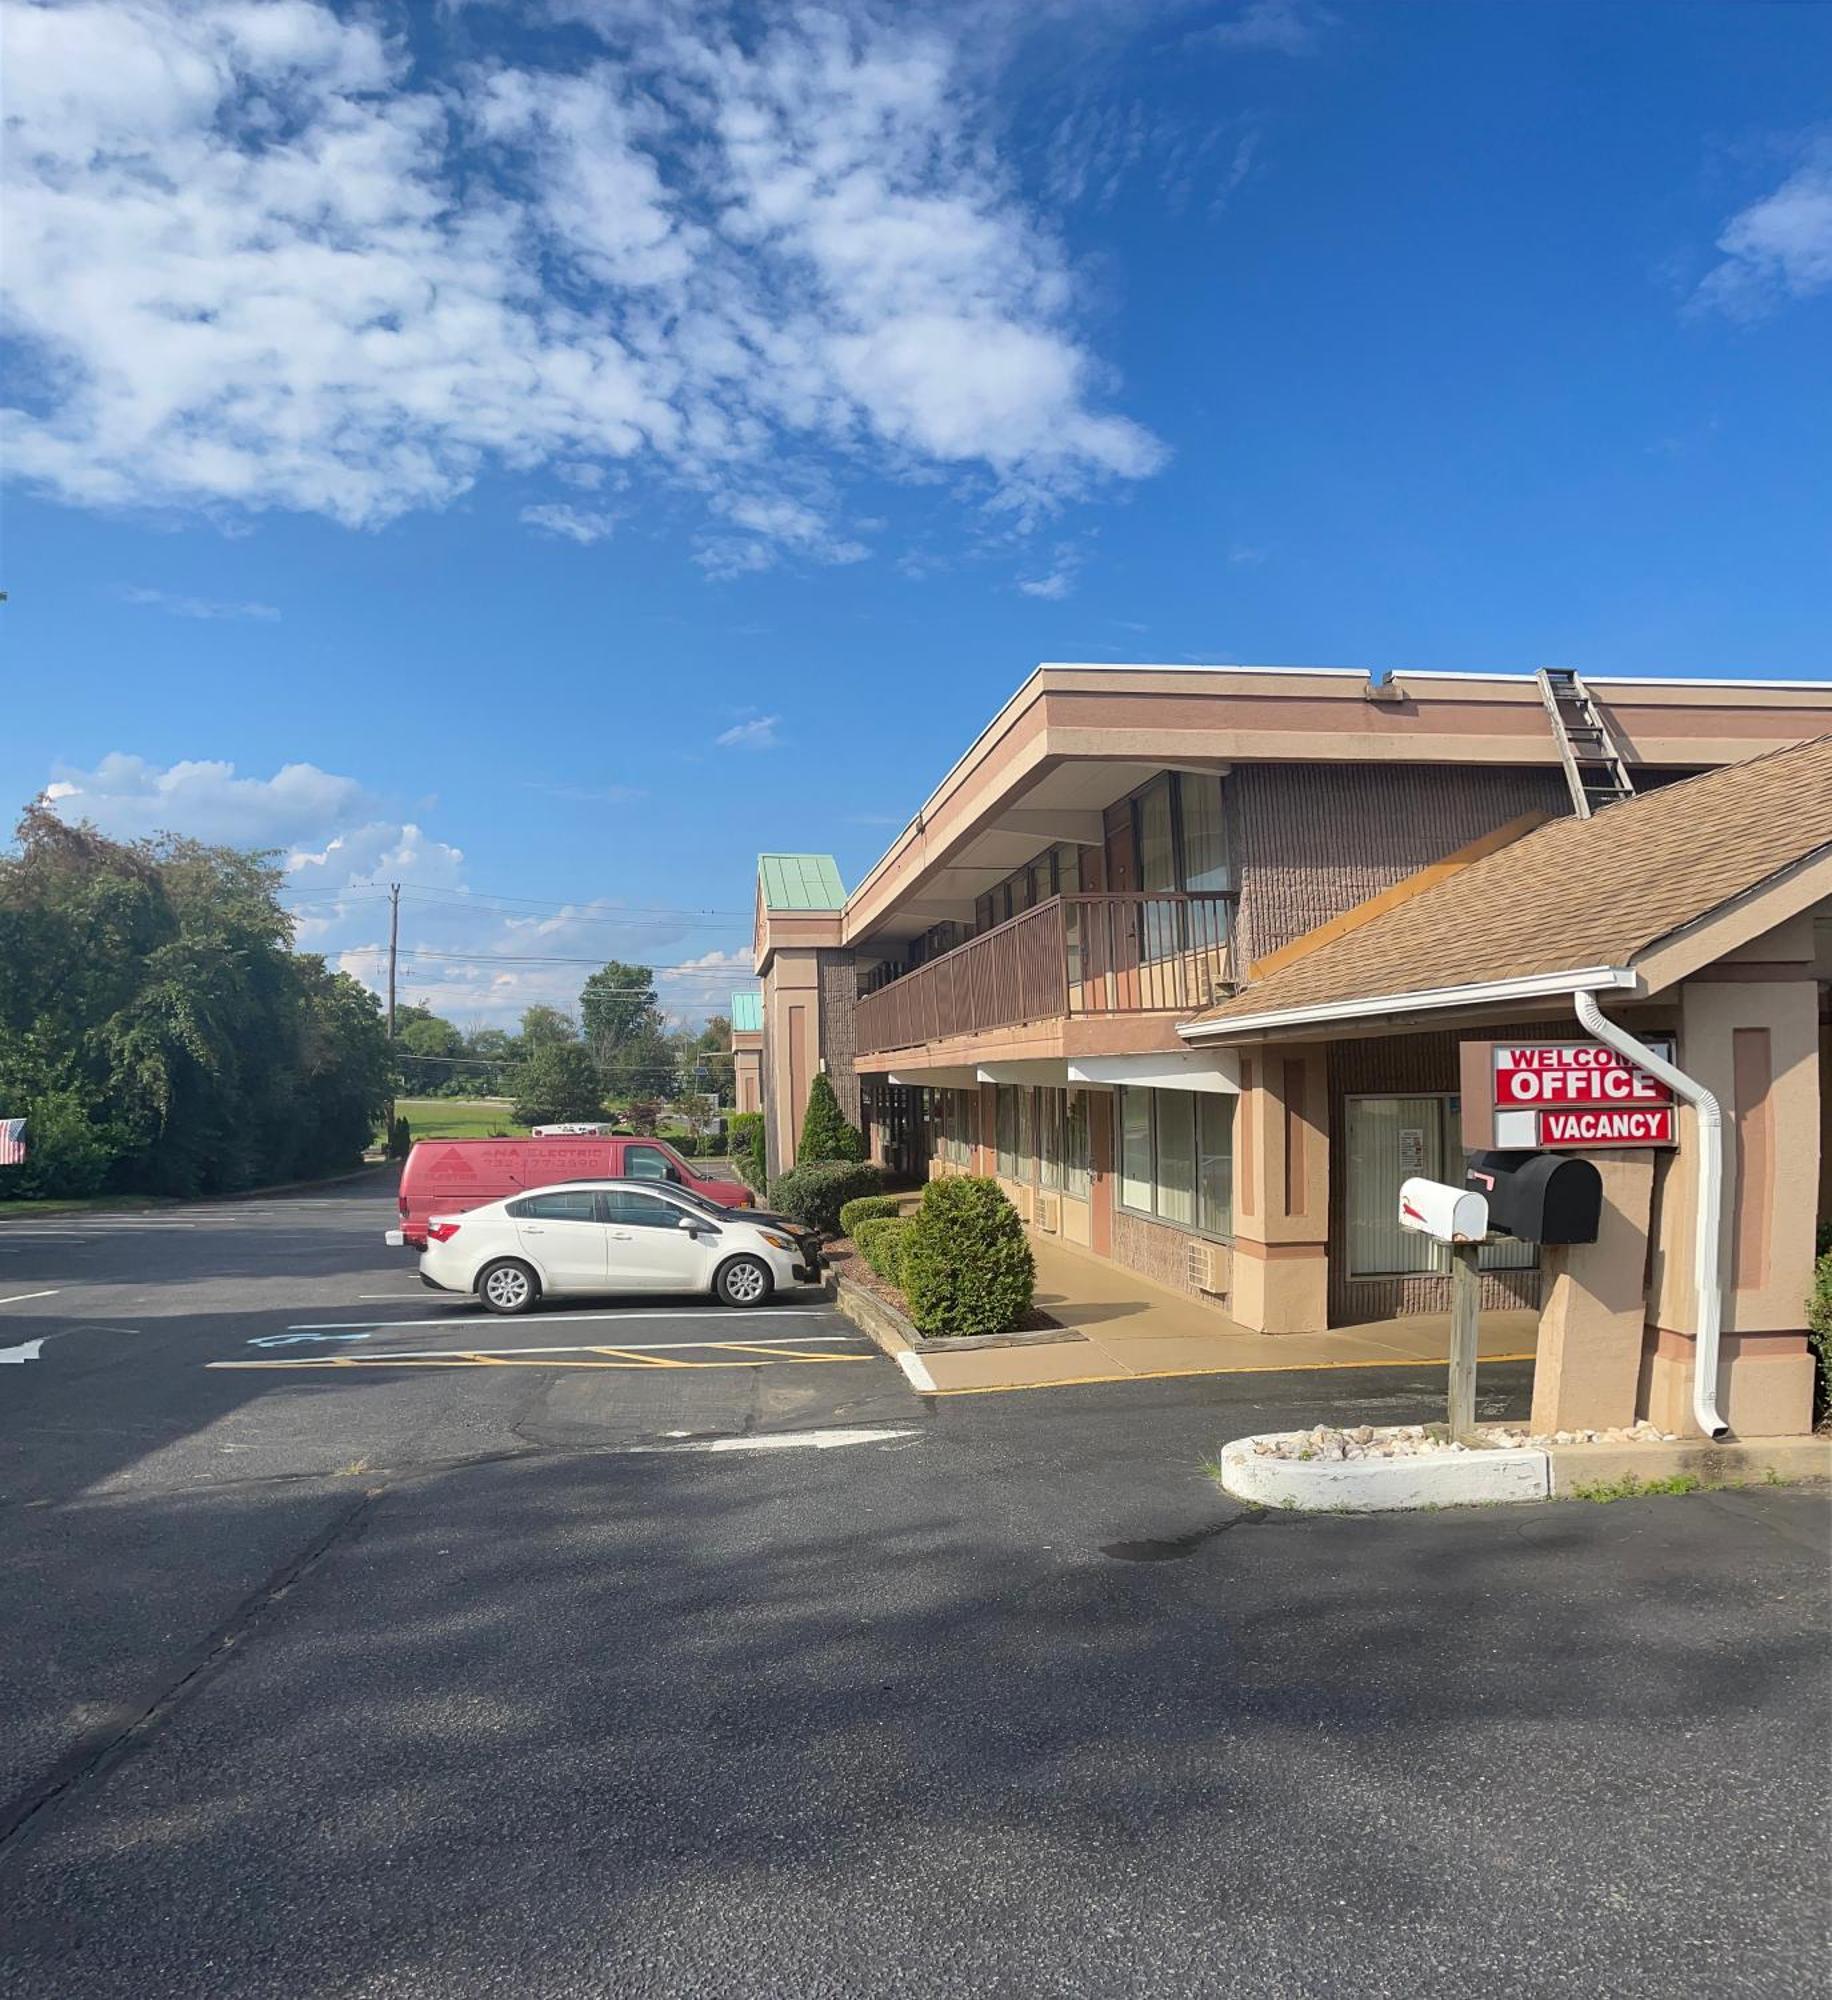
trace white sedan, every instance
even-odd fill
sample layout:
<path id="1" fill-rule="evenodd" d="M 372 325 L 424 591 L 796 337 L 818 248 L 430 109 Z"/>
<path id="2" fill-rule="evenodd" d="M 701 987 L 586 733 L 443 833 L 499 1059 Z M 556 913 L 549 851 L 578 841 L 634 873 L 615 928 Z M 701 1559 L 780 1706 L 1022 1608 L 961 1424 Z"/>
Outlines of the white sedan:
<path id="1" fill-rule="evenodd" d="M 819 1281 L 819 1243 L 781 1218 L 758 1219 L 752 1211 L 723 1209 L 651 1182 L 558 1184 L 430 1220 L 419 1270 L 429 1284 L 448 1291 L 475 1293 L 487 1311 L 505 1316 L 527 1312 L 543 1295 L 710 1292 L 728 1306 L 752 1307 L 765 1303 L 780 1286 Z"/>

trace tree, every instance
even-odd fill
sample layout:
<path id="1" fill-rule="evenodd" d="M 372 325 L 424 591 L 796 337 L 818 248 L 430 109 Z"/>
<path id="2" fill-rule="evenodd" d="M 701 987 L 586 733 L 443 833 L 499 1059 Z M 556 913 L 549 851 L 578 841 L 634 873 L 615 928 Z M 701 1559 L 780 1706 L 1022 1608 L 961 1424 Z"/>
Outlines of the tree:
<path id="1" fill-rule="evenodd" d="M 816 1073 L 809 1095 L 796 1156 L 797 1166 L 826 1161 L 856 1162 L 865 1160 L 869 1148 L 862 1132 L 845 1119 L 826 1072 Z"/>
<path id="2" fill-rule="evenodd" d="M 468 1054 L 472 1058 L 471 1073 L 473 1087 L 478 1094 L 497 1094 L 504 1088 L 505 1080 L 519 1060 L 521 1051 L 515 1037 L 503 1029 L 473 1025 L 465 1036 Z"/>
<path id="3" fill-rule="evenodd" d="M 26 1168 L 7 1170 L 6 1188 L 29 1194 L 84 1193 L 101 1187 L 186 1195 L 309 1176 L 358 1161 L 388 1096 L 391 1062 L 377 1004 L 357 983 L 292 950 L 292 920 L 277 898 L 281 878 L 270 857 L 176 839 L 115 843 L 86 824 L 69 826 L 39 800 L 20 819 L 15 855 L 0 855 L 0 1109 L 26 1119 L 31 1154 Z"/>
<path id="4" fill-rule="evenodd" d="M 636 1091 L 666 1087 L 669 1061 L 652 972 L 648 967 L 612 961 L 586 979 L 579 1000 L 585 1040 L 608 1089 Z M 663 1074 L 649 1074 L 659 1062 Z"/>
<path id="5" fill-rule="evenodd" d="M 526 1124 L 581 1122 L 599 1119 L 604 1110 L 602 1084 L 588 1051 L 581 1044 L 560 1042 L 543 1047 L 527 1063 L 519 1075 L 512 1109 L 516 1121 Z"/>
<path id="6" fill-rule="evenodd" d="M 434 1014 L 424 1006 L 412 1005 L 397 1010 L 395 1041 L 402 1072 L 403 1087 L 409 1095 L 432 1094 L 453 1081 L 461 1073 L 453 1059 L 465 1055 L 467 1042 L 461 1030 L 452 1022 Z"/>
<path id="7" fill-rule="evenodd" d="M 579 1039 L 579 1030 L 572 1018 L 559 1009 L 541 1003 L 525 1009 L 520 1022 L 520 1054 L 524 1060 L 531 1060 L 543 1048 L 576 1043 Z"/>

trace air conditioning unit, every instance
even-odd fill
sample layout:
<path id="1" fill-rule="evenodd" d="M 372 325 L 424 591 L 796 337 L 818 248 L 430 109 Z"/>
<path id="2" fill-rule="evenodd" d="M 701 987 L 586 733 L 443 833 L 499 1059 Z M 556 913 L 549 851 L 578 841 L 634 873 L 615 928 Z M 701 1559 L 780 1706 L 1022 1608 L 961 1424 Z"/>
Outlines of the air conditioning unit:
<path id="1" fill-rule="evenodd" d="M 1034 1221 L 1036 1208 L 1034 1189 L 1020 1183 L 1013 1193 L 1013 1204 L 1020 1218 L 1027 1223 Z"/>
<path id="2" fill-rule="evenodd" d="M 1039 1193 L 1036 1197 L 1036 1220 L 1038 1228 L 1049 1233 L 1059 1233 L 1061 1225 L 1061 1197 L 1054 1193 Z"/>
<path id="3" fill-rule="evenodd" d="M 1186 1281 L 1192 1289 L 1211 1296 L 1226 1296 L 1225 1254 L 1218 1246 L 1199 1240 L 1189 1240 L 1186 1249 Z"/>

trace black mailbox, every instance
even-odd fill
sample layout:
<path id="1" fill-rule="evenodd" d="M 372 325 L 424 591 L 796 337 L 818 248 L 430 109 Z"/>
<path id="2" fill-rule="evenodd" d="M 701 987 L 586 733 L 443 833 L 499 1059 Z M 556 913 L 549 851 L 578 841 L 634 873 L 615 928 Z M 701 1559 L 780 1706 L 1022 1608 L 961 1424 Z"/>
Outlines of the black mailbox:
<path id="1" fill-rule="evenodd" d="M 1489 1150 L 1470 1153 L 1465 1184 L 1488 1197 L 1490 1229 L 1526 1241 L 1558 1245 L 1596 1242 L 1602 1205 L 1602 1179 L 1594 1163 L 1579 1157 L 1546 1152 Z"/>

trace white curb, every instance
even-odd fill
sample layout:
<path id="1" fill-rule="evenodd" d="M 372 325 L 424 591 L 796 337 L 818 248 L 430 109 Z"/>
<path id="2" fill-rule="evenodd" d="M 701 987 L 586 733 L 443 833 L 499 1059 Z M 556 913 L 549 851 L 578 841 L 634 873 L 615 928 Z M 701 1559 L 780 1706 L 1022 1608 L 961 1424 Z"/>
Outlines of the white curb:
<path id="1" fill-rule="evenodd" d="M 1530 1448 L 1502 1448 L 1433 1453 L 1403 1458 L 1342 1460 L 1283 1458 L 1254 1452 L 1254 1436 L 1229 1441 L 1221 1452 L 1221 1484 L 1234 1496 L 1266 1506 L 1307 1511 L 1374 1511 L 1546 1501 L 1550 1493 L 1550 1461 L 1547 1451 Z"/>

